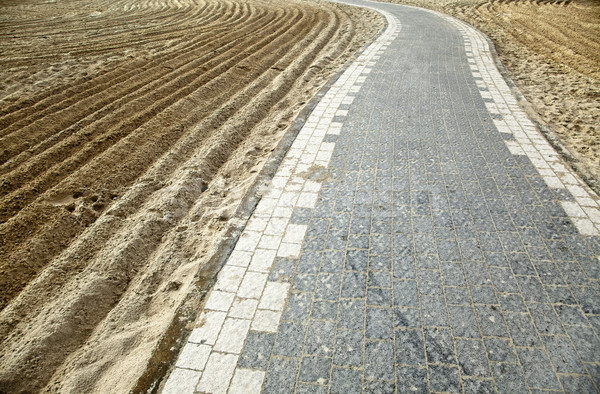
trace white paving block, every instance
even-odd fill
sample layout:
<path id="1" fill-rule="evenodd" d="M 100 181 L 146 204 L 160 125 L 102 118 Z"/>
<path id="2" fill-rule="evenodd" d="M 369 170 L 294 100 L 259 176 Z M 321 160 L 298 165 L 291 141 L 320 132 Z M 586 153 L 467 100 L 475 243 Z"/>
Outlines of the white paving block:
<path id="1" fill-rule="evenodd" d="M 237 290 L 246 271 L 246 269 L 242 267 L 235 266 L 230 264 L 226 264 L 221 270 L 218 276 L 218 279 L 215 285 L 215 289 L 228 292 L 235 293 Z"/>
<path id="2" fill-rule="evenodd" d="M 211 352 L 212 346 L 207 345 L 188 342 L 184 347 L 176 363 L 176 367 L 182 368 L 193 369 L 201 372 L 204 368 Z"/>
<path id="3" fill-rule="evenodd" d="M 175 368 L 171 373 L 162 391 L 162 394 L 192 394 L 195 392 L 195 388 L 202 374 L 201 372 L 179 368 Z"/>
<path id="4" fill-rule="evenodd" d="M 248 269 L 252 271 L 263 272 L 268 272 L 270 269 L 276 256 L 279 243 L 271 250 L 261 249 L 256 250 Z"/>
<path id="5" fill-rule="evenodd" d="M 251 321 L 245 319 L 227 318 L 224 323 L 222 329 L 213 350 L 221 352 L 239 354 L 241 351 L 250 326 Z"/>
<path id="6" fill-rule="evenodd" d="M 193 343 L 213 345 L 215 343 L 227 313 L 218 311 L 205 311 L 204 310 L 195 324 L 197 326 L 193 330 L 188 340 L 188 341 Z"/>
<path id="7" fill-rule="evenodd" d="M 256 394 L 260 393 L 263 381 L 265 376 L 265 372 L 246 369 L 237 368 L 234 375 L 229 392 L 229 394 Z"/>
<path id="8" fill-rule="evenodd" d="M 239 355 L 229 354 L 225 354 L 213 352 L 210 357 L 203 374 L 197 387 L 197 391 L 217 394 L 226 393 L 238 360 Z"/>
<path id="9" fill-rule="evenodd" d="M 259 309 L 256 313 L 253 321 L 252 322 L 251 329 L 257 331 L 271 332 L 273 333 L 277 332 L 278 327 L 282 312 L 278 311 L 264 310 Z"/>
<path id="10" fill-rule="evenodd" d="M 238 296 L 242 298 L 253 298 L 258 299 L 261 295 L 267 280 L 268 274 L 259 272 L 247 272 L 243 280 L 237 293 Z"/>
<path id="11" fill-rule="evenodd" d="M 259 308 L 263 309 L 279 311 L 283 310 L 284 305 L 286 300 L 290 285 L 288 283 L 272 282 L 267 282 L 267 284 L 264 291 L 259 304 Z"/>
<path id="12" fill-rule="evenodd" d="M 209 310 L 222 311 L 227 311 L 231 305 L 236 294 L 222 291 L 213 290 L 210 294 L 205 306 L 205 309 Z"/>
<path id="13" fill-rule="evenodd" d="M 243 319 L 252 319 L 256 311 L 258 304 L 258 300 L 254 299 L 244 299 L 238 298 L 234 300 L 234 301 L 229 311 L 228 316 L 231 317 Z"/>

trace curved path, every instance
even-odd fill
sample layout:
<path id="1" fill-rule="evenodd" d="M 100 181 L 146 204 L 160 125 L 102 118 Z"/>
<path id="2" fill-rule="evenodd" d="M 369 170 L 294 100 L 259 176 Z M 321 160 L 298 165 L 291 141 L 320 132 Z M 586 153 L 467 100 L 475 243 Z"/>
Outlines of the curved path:
<path id="1" fill-rule="evenodd" d="M 313 392 L 317 393 L 392 392 L 526 392 L 544 390 L 567 392 L 596 392 L 600 385 L 600 250 L 598 198 L 563 165 L 560 158 L 521 111 L 511 90 L 497 69 L 484 36 L 460 22 L 425 10 L 386 4 L 362 3 L 383 13 L 389 26 L 339 78 L 317 105 L 297 137 L 209 293 L 205 307 L 162 392 Z"/>

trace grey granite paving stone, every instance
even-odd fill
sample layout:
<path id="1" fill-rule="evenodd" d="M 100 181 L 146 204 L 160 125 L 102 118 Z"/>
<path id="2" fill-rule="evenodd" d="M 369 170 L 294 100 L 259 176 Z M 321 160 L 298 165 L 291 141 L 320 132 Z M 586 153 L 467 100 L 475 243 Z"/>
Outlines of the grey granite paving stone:
<path id="1" fill-rule="evenodd" d="M 361 272 L 345 271 L 342 278 L 341 298 L 362 298 L 366 297 L 366 274 Z"/>
<path id="2" fill-rule="evenodd" d="M 322 300 L 314 300 L 313 304 L 310 317 L 314 319 L 327 320 L 331 321 L 335 321 L 337 317 L 337 311 L 338 303 L 334 301 Z"/>
<path id="3" fill-rule="evenodd" d="M 275 334 L 270 333 L 250 331 L 242 352 L 238 361 L 238 367 L 243 368 L 248 368 L 260 370 L 266 370 L 275 339 Z"/>
<path id="4" fill-rule="evenodd" d="M 335 334 L 335 323 L 330 321 L 322 321 L 312 320 L 308 329 L 303 351 L 304 354 L 309 355 L 332 356 Z"/>
<path id="5" fill-rule="evenodd" d="M 564 336 L 542 336 L 542 341 L 544 342 L 547 352 L 554 367 L 555 373 L 586 373 L 585 369 L 568 337 Z"/>
<path id="6" fill-rule="evenodd" d="M 449 325 L 448 320 L 446 308 L 444 299 L 442 297 L 432 296 L 420 296 L 420 302 L 421 312 L 423 325 L 428 326 L 432 326 L 441 327 Z"/>
<path id="7" fill-rule="evenodd" d="M 344 263 L 345 255 L 345 251 L 336 251 L 328 250 L 323 252 L 321 265 L 319 271 L 329 273 L 338 273 L 342 271 Z"/>
<path id="8" fill-rule="evenodd" d="M 339 315 L 338 328 L 343 328 L 364 331 L 365 309 L 365 300 L 357 299 L 349 299 L 339 301 Z"/>
<path id="9" fill-rule="evenodd" d="M 487 355 L 489 360 L 493 362 L 506 362 L 513 363 L 517 361 L 515 350 L 508 339 L 498 338 L 484 338 L 485 346 L 487 350 Z"/>
<path id="10" fill-rule="evenodd" d="M 555 309 L 559 317 L 563 324 L 568 325 L 579 325 L 588 326 L 589 323 L 582 311 L 580 307 L 576 305 L 556 305 Z"/>
<path id="11" fill-rule="evenodd" d="M 559 379 L 566 394 L 567 393 L 592 393 L 598 391 L 590 377 L 585 375 L 559 375 Z"/>
<path id="12" fill-rule="evenodd" d="M 427 360 L 428 364 L 435 363 L 456 364 L 456 359 L 454 351 L 454 346 L 450 329 L 440 328 L 424 328 L 425 339 Z"/>
<path id="13" fill-rule="evenodd" d="M 366 338 L 372 339 L 389 340 L 393 339 L 393 312 L 391 308 L 366 307 L 366 330 L 365 332 Z"/>
<path id="14" fill-rule="evenodd" d="M 437 392 L 444 392 L 457 393 L 462 392 L 462 389 L 459 375 L 458 368 L 444 365 L 431 365 L 429 368 L 429 375 L 430 391 Z"/>
<path id="15" fill-rule="evenodd" d="M 500 308 L 493 305 L 477 305 L 475 307 L 482 334 L 485 336 L 508 337 L 508 332 L 504 320 L 504 318 L 500 311 Z"/>
<path id="16" fill-rule="evenodd" d="M 394 308 L 393 312 L 394 314 L 394 327 L 399 328 L 399 327 L 414 328 L 421 328 L 420 310 L 416 308 Z"/>
<path id="17" fill-rule="evenodd" d="M 553 370 L 551 363 L 543 349 L 521 348 L 517 349 L 518 356 L 523 368 L 527 383 L 531 387 L 543 389 L 560 389 L 560 384 Z"/>
<path id="18" fill-rule="evenodd" d="M 579 326 L 566 326 L 565 328 L 580 358 L 583 362 L 598 363 L 600 362 L 600 342 L 594 332 L 588 328 Z"/>
<path id="19" fill-rule="evenodd" d="M 529 392 L 521 366 L 519 364 L 493 363 L 491 367 L 493 372 L 494 378 L 499 392 L 510 393 Z"/>
<path id="20" fill-rule="evenodd" d="M 341 283 L 341 274 L 334 274 L 322 273 L 318 275 L 316 282 L 315 297 L 317 299 L 337 300 L 339 298 L 339 294 Z"/>
<path id="21" fill-rule="evenodd" d="M 329 380 L 329 375 L 331 360 L 332 359 L 312 356 L 308 356 L 302 358 L 298 380 L 300 382 L 305 382 L 323 384 L 327 384 Z"/>
<path id="22" fill-rule="evenodd" d="M 295 259 L 277 257 L 274 262 L 270 273 L 269 274 L 269 281 L 285 282 L 289 282 L 291 280 L 296 263 Z"/>
<path id="23" fill-rule="evenodd" d="M 274 356 L 271 358 L 268 370 L 266 375 L 266 379 L 263 390 L 264 393 L 271 393 L 276 394 L 284 392 L 293 392 L 296 385 L 296 378 L 299 368 L 299 359 L 293 359 Z"/>
<path id="24" fill-rule="evenodd" d="M 352 331 L 340 329 L 337 333 L 335 344 L 335 352 L 333 360 L 334 364 L 338 366 L 355 367 L 361 367 L 363 360 L 363 350 L 365 341 L 363 332 Z"/>
<path id="25" fill-rule="evenodd" d="M 480 337 L 478 326 L 473 308 L 469 306 L 454 306 L 450 305 L 448 308 L 448 314 L 454 337 L 475 338 Z"/>
<path id="26" fill-rule="evenodd" d="M 363 378 L 361 370 L 354 369 L 338 368 L 334 367 L 332 372 L 330 388 L 331 386 L 331 394 L 360 394 L 362 391 L 362 380 Z"/>
<path id="27" fill-rule="evenodd" d="M 516 346 L 531 347 L 541 346 L 536 328 L 534 326 L 530 315 L 526 313 L 504 313 L 504 316 L 509 329 L 512 340 Z"/>
<path id="28" fill-rule="evenodd" d="M 307 325 L 303 323 L 287 322 L 282 322 L 279 327 L 277 337 L 273 349 L 273 354 L 276 355 L 290 357 L 300 357 L 302 353 L 302 349 Z"/>
<path id="29" fill-rule="evenodd" d="M 396 353 L 396 364 L 424 366 L 426 362 L 424 350 L 424 342 L 421 330 L 396 330 L 395 335 Z"/>
<path id="30" fill-rule="evenodd" d="M 460 339 L 456 339 L 455 343 L 459 366 L 460 366 L 462 376 L 472 376 L 481 378 L 490 376 L 488 361 L 486 356 L 486 352 L 482 340 Z"/>
<path id="31" fill-rule="evenodd" d="M 364 374 L 365 380 L 379 380 L 394 381 L 394 350 L 392 341 L 375 341 L 367 340 L 365 344 L 364 365 Z"/>
<path id="32" fill-rule="evenodd" d="M 283 320 L 287 320 L 304 321 L 308 316 L 310 312 L 310 308 L 312 301 L 312 293 L 292 293 L 289 297 L 287 305 L 283 313 Z"/>

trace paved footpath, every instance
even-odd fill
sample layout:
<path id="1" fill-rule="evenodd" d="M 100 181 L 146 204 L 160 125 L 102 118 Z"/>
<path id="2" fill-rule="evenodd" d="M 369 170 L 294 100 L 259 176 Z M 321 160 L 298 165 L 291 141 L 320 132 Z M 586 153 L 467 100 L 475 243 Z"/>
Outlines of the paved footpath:
<path id="1" fill-rule="evenodd" d="M 163 392 L 261 393 L 524 392 L 556 391 L 577 393 L 596 392 L 600 386 L 600 216 L 597 197 L 565 165 L 520 109 L 509 87 L 497 70 L 485 38 L 470 27 L 448 17 L 415 8 L 363 2 L 386 16 L 387 28 L 334 83 L 307 120 L 225 264 Z"/>

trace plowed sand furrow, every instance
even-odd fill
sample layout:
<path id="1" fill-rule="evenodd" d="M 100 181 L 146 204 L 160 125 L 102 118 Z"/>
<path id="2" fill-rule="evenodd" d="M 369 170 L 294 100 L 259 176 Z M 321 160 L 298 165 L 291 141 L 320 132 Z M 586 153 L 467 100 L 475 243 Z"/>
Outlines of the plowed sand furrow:
<path id="1" fill-rule="evenodd" d="M 171 76 L 166 86 L 161 86 L 164 82 L 160 80 L 145 87 L 155 96 L 166 96 L 173 86 L 185 86 L 166 98 L 160 104 L 155 104 L 146 111 L 147 117 L 139 115 L 134 123 L 123 122 L 114 127 L 101 120 L 94 125 L 94 129 L 109 131 L 93 139 L 100 142 L 92 146 L 88 141 L 95 133 L 85 128 L 43 154 L 28 160 L 26 166 L 10 173 L 1 178 L 5 183 L 4 191 L 9 191 L 12 185 L 28 181 L 32 182 L 36 175 L 43 171 L 46 175 L 42 179 L 28 185 L 29 192 L 20 190 L 2 199 L 5 208 L 0 216 L 4 220 L 8 219 L 11 214 L 15 213 L 36 195 L 48 189 L 61 179 L 59 174 L 67 174 L 84 164 L 100 152 L 133 129 L 139 127 L 149 119 L 179 99 L 202 87 L 207 92 L 201 95 L 203 101 L 209 103 L 214 94 L 220 94 L 222 98 L 227 98 L 229 92 L 211 88 L 219 83 L 215 78 L 242 60 L 251 52 L 262 50 L 261 46 L 270 44 L 271 41 L 269 37 L 255 45 L 248 47 L 243 41 L 237 45 L 246 51 L 236 55 L 225 53 L 210 62 L 205 63 L 202 58 L 198 63 L 210 68 L 213 63 L 219 63 L 217 68 L 207 75 L 202 74 L 201 79 L 190 80 L 190 76 L 186 74 L 187 81 Z M 144 113 L 145 103 L 149 100 L 142 95 L 140 105 L 135 106 L 134 97 L 128 97 L 126 101 L 133 102 L 123 104 L 115 113 Z M 62 159 L 87 142 L 88 146 L 84 148 L 66 164 Z M 208 111 L 219 105 L 215 103 L 206 105 L 203 109 L 197 112 Z M 53 162 L 59 162 L 62 168 L 50 168 Z M 273 31 L 272 36 L 282 34 L 282 31 Z M 269 28 L 276 28 L 279 24 L 273 23 Z M 225 62 L 220 61 L 225 58 L 229 60 Z M 11 205 L 11 201 L 19 202 Z"/>
<path id="2" fill-rule="evenodd" d="M 68 324 L 82 314 L 88 315 L 87 310 L 91 307 L 95 308 L 95 315 L 100 321 L 112 308 L 112 302 L 102 303 L 100 309 L 88 302 L 90 295 L 96 297 L 100 294 L 108 294 L 110 298 L 119 299 L 124 292 L 130 279 L 117 281 L 113 278 L 129 278 L 140 268 L 135 265 L 143 263 L 160 243 L 160 234 L 176 224 L 151 215 L 132 230 L 147 240 L 145 247 L 140 249 L 136 240 L 139 236 L 127 237 L 131 240 L 128 246 L 123 247 L 123 241 L 119 241 L 119 251 L 109 248 L 100 254 L 101 258 L 93 260 L 101 266 L 86 268 L 97 273 L 96 279 L 86 283 L 87 291 L 80 292 L 68 292 L 75 295 L 67 306 L 60 307 L 58 311 L 51 301 L 47 308 L 62 316 L 60 320 Z M 258 105 L 270 108 L 285 95 L 293 82 L 310 63 L 312 59 L 330 38 L 337 27 L 337 20 L 317 24 L 310 35 L 306 29 L 297 31 L 306 38 L 294 50 L 279 58 L 279 66 L 292 65 L 281 75 L 290 75 L 276 78 L 275 88 L 257 96 L 273 79 L 271 75 L 264 74 L 258 79 L 240 96 L 253 98 L 251 106 Z M 260 121 L 263 116 L 255 112 L 255 116 L 233 115 L 224 127 L 225 131 L 209 138 L 206 143 L 211 149 L 199 164 L 195 159 L 195 167 L 202 169 L 203 178 L 211 177 L 204 168 L 209 168 L 213 176 L 219 165 L 214 163 L 224 163 L 232 151 L 223 147 L 237 146 L 245 137 L 241 130 L 250 131 L 254 125 Z M 79 347 L 87 337 L 87 333 L 83 327 L 79 330 L 82 334 L 79 338 L 61 335 L 64 330 L 56 326 L 55 334 L 44 334 L 45 339 L 38 347 L 33 346 L 28 354 L 22 355 L 28 359 L 41 350 L 51 353 L 53 357 L 41 362 L 55 363 L 60 362 L 60 357 Z M 182 182 L 189 186 L 177 188 L 181 190 L 187 190 L 189 194 L 195 189 L 196 196 L 186 196 L 188 210 L 201 191 L 198 187 L 193 187 L 197 173 L 188 171 L 188 178 Z M 39 316 L 41 325 L 47 319 L 47 313 L 41 312 Z M 179 207 L 177 216 L 183 218 L 186 214 L 186 210 Z M 304 60 L 291 65 L 291 60 L 299 57 Z M 69 287 L 79 288 L 76 279 Z M 329 26 L 323 34 L 319 34 L 325 26 Z M 43 380 L 45 376 L 38 376 L 38 380 Z M 285 42 L 285 36 L 278 37 Z M 60 347 L 54 344 L 60 343 Z"/>
<path id="3" fill-rule="evenodd" d="M 114 190 L 115 184 L 125 186 L 134 180 L 143 168 L 122 168 L 112 183 L 106 173 L 98 180 L 85 173 L 80 174 L 76 171 L 94 157 L 125 137 L 123 130 L 135 130 L 143 125 L 135 121 L 129 128 L 122 124 L 110 135 L 97 138 L 95 144 L 87 144 L 75 154 L 46 171 L 43 176 L 35 181 L 27 183 L 26 188 L 8 196 L 3 201 L 2 214 L 9 215 L 21 211 L 17 216 L 0 226 L 0 232 L 2 239 L 13 246 L 13 248 L 5 248 L 0 255 L 0 261 L 18 247 L 17 252 L 10 258 L 19 261 L 29 261 L 30 268 L 25 272 L 12 273 L 22 277 L 30 277 L 51 258 L 55 255 L 48 251 L 40 262 L 38 258 L 33 259 L 28 253 L 19 252 L 19 250 L 29 250 L 32 244 L 35 245 L 56 234 L 57 230 L 53 225 L 36 232 L 33 241 L 28 241 L 29 237 L 17 228 L 23 223 L 32 223 L 47 207 L 43 200 L 28 209 L 22 209 L 27 203 L 66 178 L 68 174 L 76 174 L 70 177 L 69 184 L 79 184 L 73 177 L 87 180 L 78 187 L 95 191 L 100 183 L 103 189 Z M 247 54 L 251 54 L 256 61 L 260 60 L 269 67 L 271 63 L 268 59 L 275 59 L 285 54 L 286 46 L 290 41 L 283 30 L 289 30 L 292 36 L 302 37 L 304 33 L 299 26 L 295 33 L 296 24 L 302 19 L 302 15 L 298 14 L 291 25 L 270 32 L 269 36 L 255 45 L 247 48 Z M 127 162 L 127 157 L 110 157 L 105 160 L 100 156 L 87 173 L 100 173 L 94 168 L 102 168 L 111 162 Z M 12 274 L 0 278 L 0 282 L 7 289 L 2 296 L 6 302 L 13 293 L 20 291 L 20 287 L 9 290 L 13 285 Z M 184 91 L 177 91 L 173 96 L 161 101 L 168 101 L 170 106 L 175 98 L 186 97 L 197 88 L 188 85 Z M 133 138 L 141 145 L 146 137 L 142 127 Z M 156 130 L 169 129 L 170 118 L 163 120 L 164 126 L 159 124 L 153 126 Z M 151 154 L 144 154 L 142 160 L 149 164 L 150 160 L 163 150 Z M 159 111 L 156 105 L 148 112 L 153 116 L 166 109 L 166 105 Z M 134 144 L 121 150 L 126 152 L 141 150 Z M 85 226 L 95 219 L 95 214 L 85 216 Z M 225 92 L 220 96 L 224 99 L 230 97 L 233 93 Z M 231 81 L 235 76 L 226 76 L 222 79 Z M 28 172 L 20 173 L 17 178 L 25 176 Z M 28 229 L 35 230 L 35 226 L 29 224 Z M 248 79 L 252 80 L 257 76 L 251 74 Z M 266 50 L 269 56 L 263 55 L 262 50 Z M 234 85 L 243 86 L 244 81 Z M 60 212 L 65 216 L 69 212 Z M 249 94 L 248 99 L 254 97 Z M 204 108 L 210 112 L 211 108 Z M 215 84 L 219 85 L 219 79 Z"/>
<path id="4" fill-rule="evenodd" d="M 248 29 L 229 34 L 226 30 L 210 38 L 204 38 L 193 46 L 182 49 L 182 53 L 175 56 L 167 54 L 150 63 L 136 62 L 138 67 L 143 67 L 143 73 L 135 65 L 127 66 L 126 71 L 117 70 L 101 77 L 100 81 L 95 80 L 84 84 L 81 92 L 75 92 L 71 89 L 49 97 L 44 102 L 21 111 L 20 117 L 26 117 L 21 122 L 5 129 L 6 136 L 0 138 L 0 145 L 12 147 L 11 151 L 6 150 L 0 154 L 0 163 L 8 160 L 16 152 L 22 151 L 24 146 L 34 145 L 45 138 L 79 121 L 88 115 L 98 111 L 103 107 L 114 101 L 115 96 L 131 99 L 128 95 L 141 88 L 145 91 L 150 91 L 157 85 L 163 84 L 162 77 L 171 80 L 191 69 L 200 67 L 210 70 L 210 65 L 217 61 L 207 62 L 213 56 L 210 50 L 215 45 L 205 46 L 218 41 L 229 43 L 217 48 L 221 57 L 230 55 L 224 51 L 234 46 L 243 49 L 243 44 L 234 42 L 251 31 L 260 34 L 267 25 L 275 22 L 274 18 L 248 23 Z M 100 102 L 95 98 L 97 94 L 105 97 Z M 28 135 L 27 141 L 23 141 L 22 135 Z M 51 124 L 50 128 L 44 124 Z M 286 16 L 281 14 L 280 19 Z M 49 106 L 43 109 L 44 104 Z"/>
<path id="5" fill-rule="evenodd" d="M 243 94 L 239 94 L 220 110 L 212 112 L 213 116 L 209 123 L 202 125 L 199 130 L 205 133 L 202 134 L 195 133 L 193 140 L 198 141 L 205 141 L 207 136 L 205 132 L 217 128 L 219 124 L 227 120 L 229 114 L 243 106 L 248 105 L 251 101 L 254 105 L 255 96 L 271 82 L 273 76 L 262 74 L 264 75 L 252 84 L 252 89 L 246 89 Z M 279 44 L 290 41 L 285 36 L 277 34 L 278 39 L 272 42 L 273 46 L 281 48 L 281 52 L 286 52 L 286 48 Z M 272 63 L 279 59 L 280 67 L 286 66 L 281 59 L 294 58 L 294 56 L 280 56 L 276 51 L 271 55 Z M 89 179 L 96 171 L 92 168 L 88 168 L 80 177 L 84 179 Z M 111 182 L 106 178 L 110 179 L 110 174 L 103 174 L 104 183 L 103 186 L 110 188 Z M 99 160 L 105 160 L 109 162 L 119 162 L 119 157 L 110 157 L 108 158 L 100 157 Z M 116 153 L 131 151 L 131 147 L 115 148 Z M 294 33 L 297 36 L 302 37 L 306 36 L 306 31 L 301 30 Z M 200 150 L 204 150 L 203 146 L 210 147 L 214 142 L 205 142 L 200 146 Z M 116 183 L 126 184 L 122 178 L 112 180 Z M 305 55 L 307 58 L 306 62 L 316 55 L 310 53 Z M 258 58 L 265 58 L 260 52 L 254 55 Z M 140 141 L 131 141 L 130 145 L 136 146 Z M 337 24 L 332 24 L 328 30 L 334 30 Z M 329 38 L 329 34 L 326 34 L 322 40 Z M 313 39 L 311 35 L 304 39 L 307 40 Z M 182 160 L 182 157 L 187 155 L 179 155 L 178 160 Z M 144 151 L 143 146 L 135 149 Z M 241 135 L 236 130 L 236 135 Z M 214 163 L 214 160 L 207 161 Z M 154 143 L 148 145 L 152 147 Z M 76 183 L 71 180 L 71 184 Z M 139 199 L 136 204 L 140 204 Z M 227 93 L 225 96 L 231 96 Z M 142 156 L 146 156 L 145 152 Z M 131 171 L 123 171 L 127 173 Z M 306 45 L 303 42 L 302 46 Z M 221 144 L 218 148 L 221 149 Z"/>
<path id="6" fill-rule="evenodd" d="M 177 63 L 178 58 L 186 62 L 192 55 L 201 56 L 203 47 L 208 44 L 218 42 L 226 42 L 234 39 L 229 37 L 237 37 L 259 28 L 257 20 L 265 17 L 266 13 L 262 12 L 254 16 L 255 21 L 250 25 L 245 19 L 252 17 L 250 11 L 242 18 L 232 23 L 248 23 L 249 27 L 240 32 L 231 32 L 230 26 L 220 26 L 214 30 L 213 34 L 203 36 L 177 49 L 174 58 L 172 52 L 165 53 L 150 61 L 140 60 L 130 65 L 112 70 L 90 81 L 85 79 L 76 81 L 71 85 L 77 87 L 77 93 L 71 87 L 65 91 L 64 87 L 59 87 L 27 100 L 34 103 L 20 110 L 26 103 L 16 103 L 0 113 L 8 114 L 0 119 L 0 125 L 4 130 L 0 133 L 3 135 L 8 134 L 12 131 L 44 116 L 66 107 L 107 87 L 126 82 L 132 78 L 141 79 L 139 68 L 144 67 L 146 73 L 153 67 L 164 67 L 163 63 L 167 60 L 174 63 L 172 68 L 181 67 Z M 7 127 L 24 118 L 24 121 L 12 127 Z M 259 22 L 263 24 L 272 22 L 272 20 Z M 147 83 L 147 80 L 141 80 L 139 84 Z M 163 75 L 169 74 L 165 69 Z M 197 54 L 192 52 L 201 51 Z"/>

